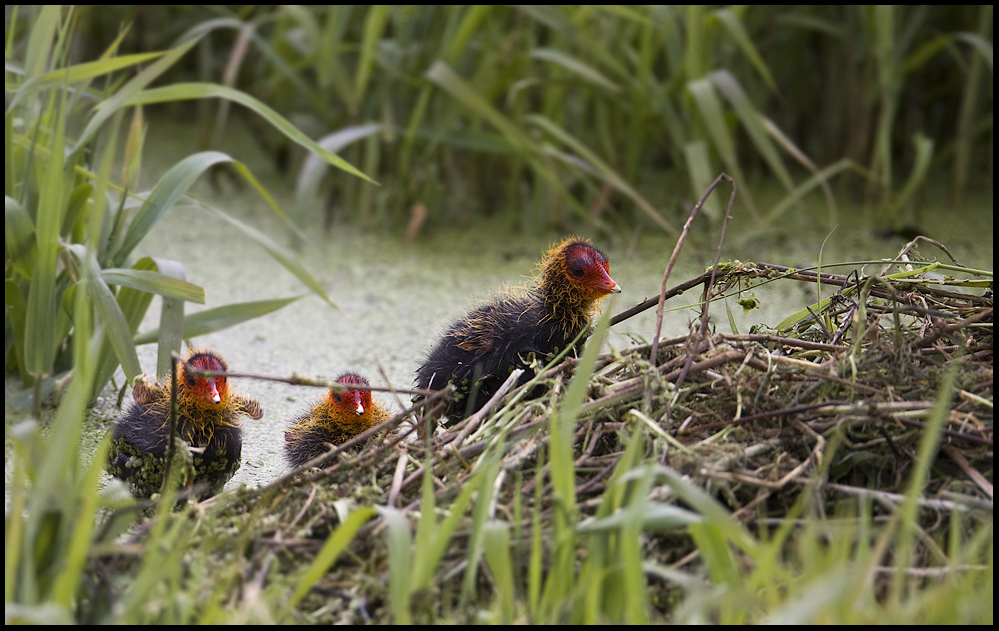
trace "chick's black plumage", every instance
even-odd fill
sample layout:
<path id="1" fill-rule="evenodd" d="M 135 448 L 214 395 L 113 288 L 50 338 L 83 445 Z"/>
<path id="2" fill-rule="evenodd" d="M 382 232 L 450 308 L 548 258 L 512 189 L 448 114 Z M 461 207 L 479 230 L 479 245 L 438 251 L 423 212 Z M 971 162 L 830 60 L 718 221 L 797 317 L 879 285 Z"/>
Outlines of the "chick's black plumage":
<path id="1" fill-rule="evenodd" d="M 567 239 L 548 251 L 539 265 L 540 273 L 535 286 L 525 292 L 511 294 L 476 308 L 455 322 L 434 347 L 417 373 L 416 386 L 421 389 L 438 390 L 453 382 L 457 389 L 458 400 L 450 403 L 445 412 L 452 422 L 478 411 L 515 368 L 528 368 L 533 356 L 545 362 L 573 342 L 579 334 L 584 334 L 576 348 L 580 348 L 591 330 L 590 318 L 597 311 L 599 301 L 611 293 L 619 292 L 620 288 L 609 275 L 609 265 L 605 256 L 587 241 L 579 239 Z M 527 370 L 518 383 L 525 383 L 533 376 Z"/>

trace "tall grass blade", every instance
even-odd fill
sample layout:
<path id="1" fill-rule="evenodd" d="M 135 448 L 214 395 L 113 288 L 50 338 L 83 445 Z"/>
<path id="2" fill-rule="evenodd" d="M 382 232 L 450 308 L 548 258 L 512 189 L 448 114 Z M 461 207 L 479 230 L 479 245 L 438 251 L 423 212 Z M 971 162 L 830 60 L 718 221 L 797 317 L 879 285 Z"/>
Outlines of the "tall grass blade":
<path id="1" fill-rule="evenodd" d="M 284 616 L 288 615 L 307 595 L 312 588 L 330 568 L 339 556 L 353 540 L 361 526 L 377 513 L 371 506 L 362 506 L 354 509 L 343 523 L 329 536 L 321 549 L 296 583 L 295 589 L 284 608 Z"/>
<path id="2" fill-rule="evenodd" d="M 789 173 L 769 137 L 763 123 L 761 115 L 752 104 L 736 78 L 725 69 L 712 72 L 709 76 L 712 82 L 730 103 L 756 149 L 784 187 L 790 191 L 794 189 L 794 184 Z"/>
<path id="3" fill-rule="evenodd" d="M 688 83 L 687 88 L 697 106 L 699 113 L 708 136 L 712 141 L 726 168 L 740 184 L 746 182 L 735 150 L 735 143 L 725 119 L 720 101 L 717 96 L 714 85 L 709 76 Z M 750 199 L 747 191 L 746 198 L 748 203 Z M 697 191 L 695 197 L 701 194 Z M 745 190 L 743 186 L 739 190 Z"/>
<path id="4" fill-rule="evenodd" d="M 297 278 L 300 282 L 334 308 L 338 308 L 336 304 L 332 301 L 322 286 L 295 257 L 295 256 L 268 236 L 255 228 L 213 207 L 207 207 L 208 210 L 238 229 L 245 235 L 265 249 L 269 255 L 277 261 Z"/>
<path id="5" fill-rule="evenodd" d="M 54 5 L 44 5 L 41 10 L 32 28 L 28 41 L 24 66 L 25 76 L 29 79 L 40 76 L 45 72 L 52 51 L 54 39 L 59 25 L 62 11 L 61 7 Z"/>
<path id="6" fill-rule="evenodd" d="M 95 106 L 91 117 L 83 131 L 77 139 L 77 143 L 66 160 L 72 162 L 77 159 L 84 148 L 89 146 L 97 132 L 111 116 L 115 115 L 119 109 L 132 104 L 128 102 L 131 98 L 140 93 L 147 86 L 178 61 L 192 47 L 196 44 L 198 40 L 193 40 L 168 52 L 140 72 L 111 96 Z"/>
<path id="7" fill-rule="evenodd" d="M 388 20 L 389 9 L 388 5 L 370 5 L 364 23 L 364 31 L 361 46 L 361 52 L 356 71 L 356 80 L 353 95 L 353 102 L 355 106 L 365 98 L 374 66 L 375 54 Z"/>
<path id="8" fill-rule="evenodd" d="M 900 514 L 899 532 L 895 542 L 896 549 L 893 555 L 896 570 L 892 586 L 892 593 L 895 598 L 900 598 L 906 590 L 909 580 L 906 570 L 910 567 L 912 550 L 918 521 L 919 501 L 923 495 L 929 472 L 936 458 L 941 442 L 944 423 L 949 415 L 958 371 L 958 362 L 952 362 L 944 375 L 934 406 L 924 426 L 918 452 L 916 456 L 903 503 L 899 508 Z"/>
<path id="9" fill-rule="evenodd" d="M 509 527 L 507 523 L 499 521 L 490 521 L 483 525 L 483 545 L 486 564 L 491 573 L 498 592 L 496 597 L 499 615 L 497 621 L 501 624 L 509 624 L 513 622 L 515 601 L 512 563 L 510 554 L 511 546 Z"/>
<path id="10" fill-rule="evenodd" d="M 678 230 L 660 215 L 649 202 L 636 191 L 620 176 L 609 166 L 577 139 L 546 117 L 539 115 L 528 115 L 526 120 L 536 125 L 555 138 L 569 147 L 592 167 L 592 172 L 603 180 L 628 197 L 654 222 L 666 232 L 672 236 L 679 236 Z"/>
<path id="11" fill-rule="evenodd" d="M 137 93 L 128 100 L 128 105 L 148 104 L 210 98 L 224 98 L 242 105 L 260 116 L 290 140 L 308 150 L 321 156 L 334 166 L 368 182 L 376 184 L 376 182 L 336 155 L 322 148 L 269 106 L 243 92 L 215 84 L 201 83 L 181 83 L 168 86 L 146 90 Z"/>
<path id="12" fill-rule="evenodd" d="M 407 624 L 411 623 L 410 598 L 412 592 L 411 573 L 411 531 L 408 520 L 401 511 L 387 507 L 377 507 L 378 512 L 387 524 L 386 534 L 388 546 L 389 562 L 389 599 L 395 624 Z"/>
<path id="13" fill-rule="evenodd" d="M 124 286 L 169 298 L 174 298 L 199 304 L 205 304 L 205 293 L 203 288 L 180 279 L 175 275 L 170 275 L 152 271 L 122 268 L 109 268 L 101 271 L 101 276 L 106 284 Z M 158 267 L 162 267 L 166 263 L 178 264 L 183 271 L 183 266 L 177 262 L 160 259 L 155 259 Z"/>
<path id="14" fill-rule="evenodd" d="M 621 91 L 620 87 L 596 69 L 582 61 L 560 50 L 549 48 L 536 48 L 530 52 L 530 57 L 536 59 L 553 63 L 562 67 L 586 81 L 612 93 L 617 93 Z"/>
<path id="15" fill-rule="evenodd" d="M 770 71 L 757 49 L 743 23 L 732 9 L 725 8 L 714 11 L 713 16 L 728 32 L 743 54 L 764 80 L 768 87 L 774 92 L 778 91 L 776 84 Z"/>
<path id="16" fill-rule="evenodd" d="M 891 205 L 885 212 L 885 217 L 890 221 L 893 228 L 899 228 L 901 210 L 924 184 L 931 165 L 934 148 L 934 141 L 921 133 L 914 134 L 913 143 L 915 147 L 915 157 L 912 170 L 904 185 L 895 198 Z"/>
<path id="17" fill-rule="evenodd" d="M 7 115 L 13 112 L 20 104 L 41 91 L 60 87 L 66 84 L 74 84 L 115 72 L 163 56 L 165 52 L 156 52 L 127 55 L 78 64 L 61 68 L 30 78 L 18 87 L 6 110 Z"/>
<path id="18" fill-rule="evenodd" d="M 63 89 L 58 96 L 58 104 L 50 107 L 53 131 L 49 159 L 45 168 L 36 217 L 36 228 L 38 263 L 31 277 L 26 321 L 24 350 L 26 371 L 36 378 L 50 373 L 55 358 L 57 305 L 56 292 L 56 261 L 59 250 L 59 231 L 62 224 L 64 205 L 65 106 L 66 94 Z"/>
<path id="19" fill-rule="evenodd" d="M 230 304 L 185 315 L 184 319 L 183 338 L 190 339 L 225 329 L 241 323 L 276 311 L 304 297 L 301 295 L 288 298 L 267 300 Z M 156 342 L 160 335 L 159 328 L 139 335 L 134 338 L 134 344 L 139 345 Z"/>

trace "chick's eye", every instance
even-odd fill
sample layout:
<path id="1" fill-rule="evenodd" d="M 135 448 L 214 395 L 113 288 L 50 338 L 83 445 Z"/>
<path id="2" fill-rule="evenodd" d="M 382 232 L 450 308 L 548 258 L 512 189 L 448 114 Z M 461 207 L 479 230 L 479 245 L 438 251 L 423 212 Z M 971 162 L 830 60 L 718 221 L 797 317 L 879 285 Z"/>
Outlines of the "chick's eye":
<path id="1" fill-rule="evenodd" d="M 570 268 L 570 272 L 576 277 L 581 279 L 584 275 L 584 270 L 582 266 L 578 265 L 574 265 Z"/>
<path id="2" fill-rule="evenodd" d="M 190 387 L 194 387 L 195 385 L 195 378 L 191 376 L 186 376 L 185 380 L 186 380 L 187 385 Z"/>

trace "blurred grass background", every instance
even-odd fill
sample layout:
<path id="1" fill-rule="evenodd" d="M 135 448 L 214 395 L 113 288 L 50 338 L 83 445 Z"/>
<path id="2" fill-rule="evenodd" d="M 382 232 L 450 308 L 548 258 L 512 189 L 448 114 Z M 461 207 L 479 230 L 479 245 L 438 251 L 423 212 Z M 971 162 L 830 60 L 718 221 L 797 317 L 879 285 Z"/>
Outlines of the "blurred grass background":
<path id="1" fill-rule="evenodd" d="M 946 181 L 948 204 L 957 209 L 968 192 L 992 187 L 992 6 L 886 7 L 828 6 L 772 7 L 323 7 L 215 7 L 81 8 L 72 51 L 91 60 L 127 25 L 122 52 L 165 50 L 194 33 L 207 35 L 166 76 L 173 81 L 218 82 L 257 97 L 381 184 L 378 188 L 351 178 L 333 178 L 269 124 L 252 117 L 253 137 L 297 186 L 296 220 L 303 224 L 311 214 L 381 230 L 401 231 L 425 209 L 428 226 L 471 226 L 484 217 L 500 217 L 514 230 L 529 231 L 587 223 L 605 231 L 644 225 L 674 234 L 690 206 L 721 169 L 734 176 L 760 230 L 772 225 L 808 192 L 824 197 L 827 228 L 836 222 L 836 201 L 861 202 L 877 216 L 881 230 L 898 230 L 916 222 L 922 188 L 934 177 Z M 203 149 L 217 148 L 233 110 L 226 100 L 197 101 L 194 125 Z M 780 202 L 761 207 L 752 192 L 761 181 L 777 183 L 784 192 Z M 174 103 L 165 115 L 189 117 L 191 104 Z"/>

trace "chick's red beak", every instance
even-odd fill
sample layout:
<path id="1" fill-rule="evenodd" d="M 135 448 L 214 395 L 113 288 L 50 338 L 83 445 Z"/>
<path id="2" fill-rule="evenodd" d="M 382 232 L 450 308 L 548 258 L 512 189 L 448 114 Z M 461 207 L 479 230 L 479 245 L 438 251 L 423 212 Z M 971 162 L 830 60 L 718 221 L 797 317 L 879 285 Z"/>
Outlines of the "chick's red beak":
<path id="1" fill-rule="evenodd" d="M 356 412 L 358 416 L 363 415 L 365 410 L 361 400 L 361 391 L 354 391 L 354 399 L 356 406 Z"/>
<path id="2" fill-rule="evenodd" d="M 220 403 L 220 395 L 217 387 L 215 378 L 210 378 L 208 382 L 209 388 L 209 398 L 216 404 Z"/>
<path id="3" fill-rule="evenodd" d="M 608 293 L 621 293 L 621 287 L 609 275 L 608 271 L 601 268 L 602 276 L 600 287 L 603 290 Z"/>

